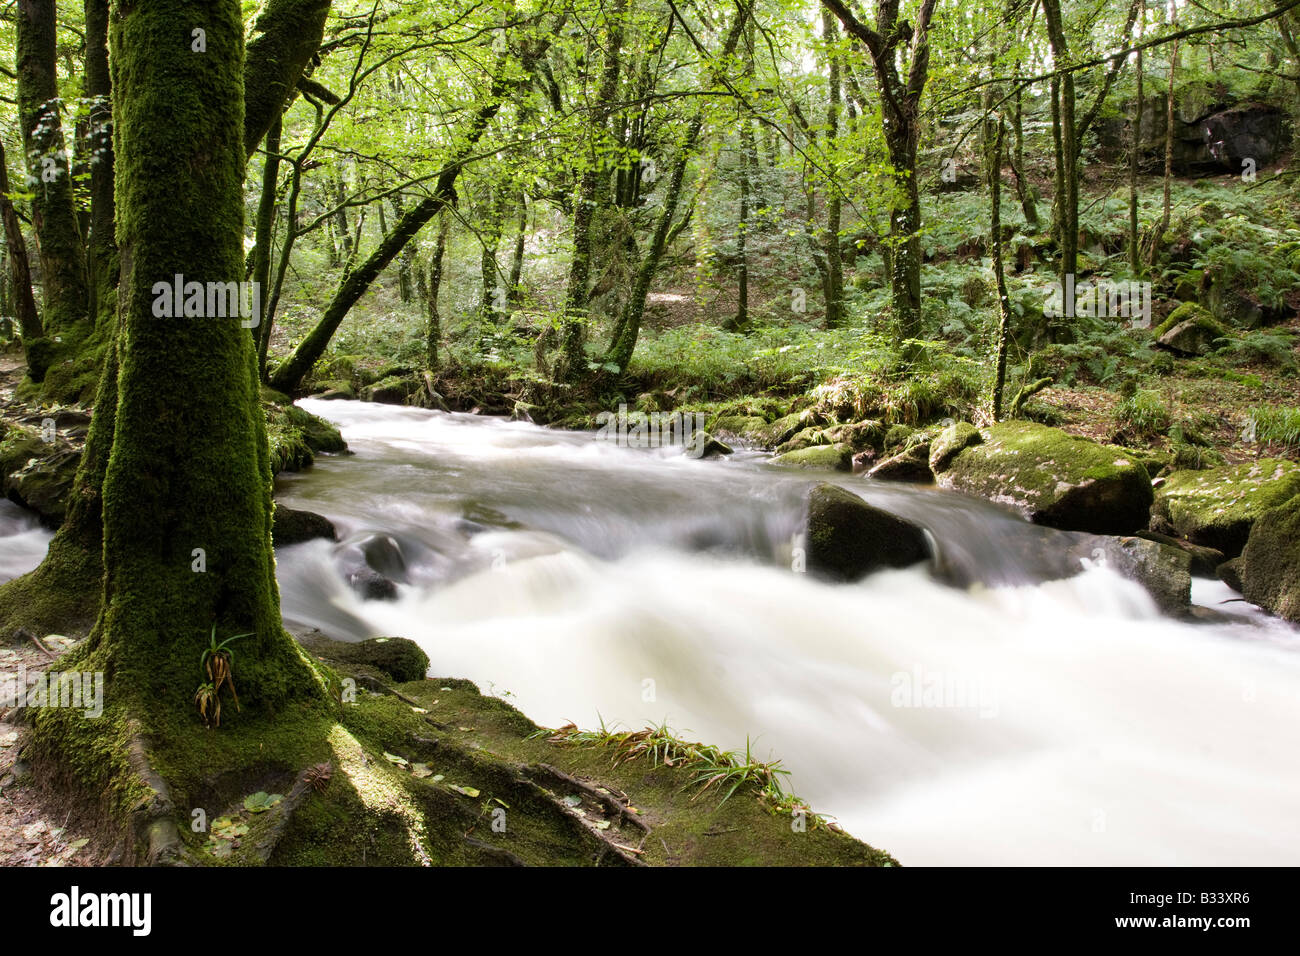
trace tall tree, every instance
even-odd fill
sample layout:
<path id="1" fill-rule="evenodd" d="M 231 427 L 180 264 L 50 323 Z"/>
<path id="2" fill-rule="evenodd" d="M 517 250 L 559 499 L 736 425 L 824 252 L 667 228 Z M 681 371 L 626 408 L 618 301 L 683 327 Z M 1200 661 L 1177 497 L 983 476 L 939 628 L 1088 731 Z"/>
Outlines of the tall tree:
<path id="1" fill-rule="evenodd" d="M 88 303 L 86 260 L 73 200 L 73 186 L 62 127 L 56 68 L 57 19 L 54 0 L 18 0 L 17 52 L 19 113 L 29 184 L 33 191 L 32 220 L 38 243 L 42 280 L 44 308 L 43 324 L 47 337 L 84 338 Z M 29 377 L 40 382 L 55 354 L 52 348 L 28 349 Z"/>
<path id="2" fill-rule="evenodd" d="M 821 0 L 841 22 L 847 33 L 865 45 L 871 59 L 883 112 L 883 129 L 897 195 L 891 200 L 889 268 L 892 306 L 899 340 L 917 338 L 921 330 L 921 212 L 917 178 L 917 155 L 920 131 L 919 106 L 929 74 L 930 53 L 929 30 L 938 0 L 923 0 L 911 25 L 900 16 L 900 0 L 877 0 L 875 29 L 864 24 L 849 8 L 844 0 Z"/>

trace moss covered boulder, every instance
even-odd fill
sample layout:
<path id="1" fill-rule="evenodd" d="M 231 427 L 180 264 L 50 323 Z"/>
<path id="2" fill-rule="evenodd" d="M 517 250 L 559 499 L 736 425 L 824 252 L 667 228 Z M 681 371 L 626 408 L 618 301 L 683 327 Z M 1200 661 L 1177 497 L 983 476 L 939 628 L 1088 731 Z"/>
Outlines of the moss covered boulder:
<path id="1" fill-rule="evenodd" d="M 266 415 L 272 472 L 298 471 L 312 464 L 317 453 L 338 453 L 347 451 L 346 443 L 333 425 L 297 406 L 289 405 L 263 404 Z"/>
<path id="2" fill-rule="evenodd" d="M 337 535 L 335 527 L 326 517 L 310 511 L 293 509 L 277 503 L 273 516 L 272 534 L 274 546 L 283 546 L 320 538 L 336 541 Z"/>
<path id="3" fill-rule="evenodd" d="M 709 430 L 718 435 L 755 441 L 767 424 L 766 420 L 758 416 L 736 415 L 716 416 L 708 425 Z"/>
<path id="4" fill-rule="evenodd" d="M 361 400 L 379 403 L 401 405 L 407 404 L 423 389 L 423 382 L 414 374 L 391 374 L 362 389 L 360 394 Z"/>
<path id="5" fill-rule="evenodd" d="M 984 439 L 979 430 L 970 422 L 957 422 L 947 426 L 929 445 L 929 466 L 931 471 L 936 474 L 945 470 L 955 456 L 968 447 L 981 443 Z"/>
<path id="6" fill-rule="evenodd" d="M 12 424 L 6 426 L 0 444 L 0 490 L 12 501 L 37 513 L 45 525 L 55 528 L 61 525 L 66 512 L 67 502 L 81 457 L 81 449 L 58 437 L 46 442 L 36 430 L 25 426 Z"/>
<path id="7" fill-rule="evenodd" d="M 937 477 L 943 487 L 1010 505 L 1035 523 L 1056 528 L 1104 534 L 1128 534 L 1147 526 L 1153 494 L 1150 480 L 1143 466 L 1119 450 L 1069 435 L 1055 428 L 1024 422 L 1006 422 L 982 430 L 982 443 L 964 448 Z"/>
<path id="8" fill-rule="evenodd" d="M 1216 339 L 1224 337 L 1227 333 L 1209 312 L 1194 303 L 1185 303 L 1173 311 L 1168 318 L 1157 327 L 1155 334 L 1159 346 L 1181 355 L 1196 356 L 1203 355 L 1211 350 Z"/>
<path id="9" fill-rule="evenodd" d="M 929 464 L 930 445 L 928 442 L 921 442 L 874 465 L 866 474 L 870 479 L 910 483 L 931 483 L 935 479 Z"/>
<path id="10" fill-rule="evenodd" d="M 850 471 L 852 467 L 852 448 L 845 444 L 814 446 L 787 452 L 778 456 L 772 460 L 774 464 L 806 469 Z"/>
<path id="11" fill-rule="evenodd" d="M 1289 621 L 1300 623 L 1300 496 L 1292 496 L 1288 501 L 1263 513 L 1254 524 L 1242 554 L 1239 568 L 1241 591 L 1247 600 Z"/>
<path id="12" fill-rule="evenodd" d="M 924 530 L 913 523 L 874 506 L 848 491 L 835 485 L 821 483 L 810 492 L 806 533 L 807 570 L 833 580 L 852 581 L 880 568 L 902 568 L 929 560 L 930 550 Z"/>
<path id="13" fill-rule="evenodd" d="M 1216 549 L 1231 557 L 1240 554 L 1245 546 L 1253 524 L 1263 513 L 1300 493 L 1300 467 L 1288 460 L 1262 459 L 1257 461 L 1204 470 L 1181 470 L 1170 474 L 1156 492 L 1153 510 L 1153 527 L 1157 530 L 1167 530 L 1198 545 Z"/>
<path id="14" fill-rule="evenodd" d="M 403 682 L 424 679 L 429 667 L 429 658 L 419 645 L 409 639 L 397 637 L 378 637 L 356 643 L 341 644 L 333 651 L 335 658 L 349 664 L 373 668 L 383 672 L 399 682 Z"/>

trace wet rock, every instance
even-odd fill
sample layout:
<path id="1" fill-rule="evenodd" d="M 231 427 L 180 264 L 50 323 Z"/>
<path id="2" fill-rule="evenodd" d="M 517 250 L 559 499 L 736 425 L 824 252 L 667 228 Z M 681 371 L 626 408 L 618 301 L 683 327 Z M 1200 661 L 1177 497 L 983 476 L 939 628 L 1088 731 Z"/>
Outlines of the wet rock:
<path id="1" fill-rule="evenodd" d="M 1119 450 L 1072 436 L 1054 428 L 1027 422 L 1006 422 L 982 430 L 983 443 L 963 448 L 937 480 L 944 487 L 1010 505 L 1035 523 L 1061 529 L 1106 534 L 1127 534 L 1146 527 L 1153 495 L 1150 480 L 1143 466 Z"/>
<path id="2" fill-rule="evenodd" d="M 1139 531 L 1136 536 L 1185 551 L 1191 559 L 1190 573 L 1196 577 L 1215 579 L 1217 569 L 1225 560 L 1225 555 L 1217 549 L 1194 544 L 1176 537 L 1154 531 Z"/>
<path id="3" fill-rule="evenodd" d="M 1261 514 L 1253 526 L 1241 558 L 1240 573 L 1243 595 L 1249 601 L 1289 621 L 1300 623 L 1300 495 L 1295 495 L 1284 503 Z"/>
<path id="4" fill-rule="evenodd" d="M 367 566 L 386 578 L 401 583 L 408 583 L 408 566 L 399 542 L 390 535 L 378 534 L 368 538 L 361 543 L 361 551 Z"/>
<path id="5" fill-rule="evenodd" d="M 324 516 L 310 511 L 293 509 L 277 503 L 273 517 L 272 536 L 275 547 L 289 545 L 319 538 L 337 540 L 337 532 L 332 522 Z"/>
<path id="6" fill-rule="evenodd" d="M 423 383 L 414 375 L 406 374 L 389 374 L 361 390 L 361 400 L 385 404 L 404 405 L 422 388 Z"/>
<path id="7" fill-rule="evenodd" d="M 1077 568 L 1104 566 L 1141 585 L 1151 596 L 1162 612 L 1175 616 L 1186 616 L 1190 604 L 1192 554 L 1179 548 L 1136 536 L 1119 536 L 1076 535 L 1074 544 L 1067 549 L 1067 558 L 1077 563 Z"/>
<path id="8" fill-rule="evenodd" d="M 824 445 L 804 448 L 782 454 L 773 459 L 773 463 L 798 468 L 849 471 L 852 466 L 852 449 L 847 445 Z"/>
<path id="9" fill-rule="evenodd" d="M 695 458 L 715 458 L 733 454 L 733 449 L 728 445 L 715 437 L 708 432 L 701 429 L 695 432 L 688 443 L 684 455 Z"/>
<path id="10" fill-rule="evenodd" d="M 1171 473 L 1156 492 L 1153 509 L 1153 530 L 1171 529 L 1173 533 L 1197 545 L 1216 549 L 1233 558 L 1242 552 L 1255 521 L 1266 511 L 1283 503 L 1300 492 L 1300 466 L 1282 459 L 1262 459 L 1257 461 L 1202 470 L 1182 470 Z"/>
<path id="11" fill-rule="evenodd" d="M 808 571 L 834 580 L 853 581 L 881 567 L 900 568 L 929 560 L 930 551 L 923 528 L 876 507 L 838 486 L 823 483 L 816 486 L 810 494 L 806 534 Z"/>
<path id="12" fill-rule="evenodd" d="M 395 599 L 397 595 L 397 587 L 395 583 L 369 567 L 364 566 L 347 573 L 348 584 L 363 598 L 367 600 L 388 600 Z"/>
<path id="13" fill-rule="evenodd" d="M 37 429 L 11 424 L 5 426 L 0 446 L 0 487 L 10 500 L 37 513 L 46 526 L 56 528 L 61 525 L 66 512 L 67 503 L 81 459 L 81 449 L 56 436 L 53 441 L 46 442 Z"/>
<path id="14" fill-rule="evenodd" d="M 1242 559 L 1240 556 L 1221 563 L 1216 569 L 1216 575 L 1218 579 L 1240 594 L 1244 589 L 1241 575 Z"/>

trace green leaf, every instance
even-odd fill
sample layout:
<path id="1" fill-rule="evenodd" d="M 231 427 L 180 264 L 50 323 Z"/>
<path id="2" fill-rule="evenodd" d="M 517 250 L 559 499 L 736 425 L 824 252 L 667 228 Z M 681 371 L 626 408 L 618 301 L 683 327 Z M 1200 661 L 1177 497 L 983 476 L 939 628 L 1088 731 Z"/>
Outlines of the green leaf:
<path id="1" fill-rule="evenodd" d="M 267 811 L 282 801 L 284 796 L 277 794 L 268 794 L 262 790 L 245 798 L 243 804 L 245 809 L 252 813 L 259 813 Z"/>

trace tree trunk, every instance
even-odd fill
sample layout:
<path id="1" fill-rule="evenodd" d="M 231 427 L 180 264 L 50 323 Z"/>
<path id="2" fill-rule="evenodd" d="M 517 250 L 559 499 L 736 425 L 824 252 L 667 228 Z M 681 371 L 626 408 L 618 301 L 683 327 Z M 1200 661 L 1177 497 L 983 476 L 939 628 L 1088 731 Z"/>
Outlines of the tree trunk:
<path id="1" fill-rule="evenodd" d="M 115 237 L 114 160 L 112 136 L 111 82 L 107 43 L 109 12 L 109 0 L 85 0 L 84 8 L 86 25 L 85 96 L 90 100 L 87 143 L 90 172 L 90 216 L 87 249 L 87 268 L 89 284 L 89 312 L 98 330 L 111 327 L 115 319 L 117 288 L 120 270 Z"/>
<path id="2" fill-rule="evenodd" d="M 1138 181 L 1142 138 L 1142 118 L 1144 107 L 1144 84 L 1143 53 L 1140 49 L 1136 55 L 1136 100 L 1131 127 L 1131 148 L 1129 178 L 1129 263 L 1132 274 L 1136 277 L 1141 275 Z"/>
<path id="3" fill-rule="evenodd" d="M 427 318 L 425 341 L 425 365 L 429 372 L 438 371 L 441 333 L 441 326 L 438 299 L 444 271 L 444 260 L 449 231 L 449 218 L 445 210 L 440 216 L 438 236 L 429 266 L 427 284 L 425 293 Z"/>
<path id="4" fill-rule="evenodd" d="M 332 0 L 267 0 L 253 27 L 243 68 L 245 96 L 245 156 L 251 156 L 275 119 L 281 116 L 299 80 L 321 44 Z"/>
<path id="5" fill-rule="evenodd" d="M 111 448 L 103 482 L 104 604 L 88 645 L 90 656 L 110 674 L 116 705 L 151 714 L 179 715 L 190 709 L 200 654 L 215 626 L 218 639 L 250 631 L 238 648 L 236 672 L 243 711 L 229 722 L 272 713 L 294 697 L 319 695 L 321 691 L 296 646 L 281 625 L 271 545 L 271 473 L 251 338 L 236 319 L 211 316 L 159 318 L 154 285 L 181 273 L 187 282 L 232 282 L 243 276 L 243 22 L 237 0 L 213 0 L 205 15 L 206 52 L 202 57 L 175 43 L 173 23 L 184 22 L 190 7 L 184 0 L 153 0 L 121 10 L 112 28 L 121 255 L 124 263 L 121 356 Z M 196 571 L 196 549 L 202 549 L 206 571 Z"/>
<path id="6" fill-rule="evenodd" d="M 999 313 L 994 382 L 992 400 L 992 414 L 995 422 L 1001 420 L 1003 395 L 1005 381 L 1011 313 L 1005 278 L 1002 253 L 1001 200 L 1001 167 L 1005 130 L 1004 124 L 1000 118 L 996 122 L 995 132 L 991 135 L 987 157 L 987 172 L 990 189 L 990 228 L 989 251 L 994 274 Z"/>
<path id="7" fill-rule="evenodd" d="M 586 372 L 584 343 L 586 336 L 590 290 L 591 230 L 604 161 L 599 150 L 593 149 L 581 177 L 574 205 L 573 224 L 574 250 L 567 279 L 561 342 L 562 351 L 553 371 L 556 381 L 574 381 Z M 609 22 L 600 84 L 597 92 L 596 109 L 592 122 L 594 133 L 593 144 L 608 134 L 620 77 L 625 12 L 628 0 L 614 0 Z"/>
<path id="8" fill-rule="evenodd" d="M 253 339 L 257 344 L 259 381 L 264 375 L 266 356 L 269 345 L 271 320 L 273 316 L 273 302 L 269 295 L 273 236 L 274 236 L 282 122 L 278 117 L 272 124 L 266 135 L 266 145 L 260 198 L 255 225 L 255 245 L 252 251 L 252 279 L 261 291 L 262 314 L 258 316 L 258 324 L 251 329 Z"/>
<path id="9" fill-rule="evenodd" d="M 2 141 L 0 144 L 0 213 L 3 217 L 7 254 L 8 272 L 11 284 L 18 327 L 24 343 L 42 338 L 44 333 L 33 292 L 26 243 L 21 230 L 21 223 L 11 200 L 6 157 Z"/>
<path id="10" fill-rule="evenodd" d="M 84 338 L 88 303 L 85 255 L 73 201 L 73 190 L 60 117 L 56 73 L 56 16 L 54 0 L 20 0 L 18 7 L 17 53 L 19 110 L 29 183 L 33 191 L 32 220 L 40 254 L 44 305 L 44 326 L 47 336 L 78 340 Z M 51 356 L 28 368 L 32 380 L 41 381 Z"/>
<path id="11" fill-rule="evenodd" d="M 828 46 L 828 104 L 826 117 L 827 131 L 825 138 L 828 178 L 826 200 L 827 221 L 825 242 L 828 271 L 827 298 L 825 305 L 825 324 L 828 329 L 841 325 L 843 294 L 843 266 L 840 245 L 841 213 L 842 199 L 836 176 L 837 170 L 836 155 L 841 103 L 840 59 L 833 45 L 839 40 L 835 17 L 828 10 L 822 10 L 823 36 Z"/>
<path id="12" fill-rule="evenodd" d="M 522 273 L 525 253 L 528 225 L 528 210 L 526 196 L 521 189 L 518 195 L 518 213 L 517 230 L 512 251 L 511 264 L 508 283 L 507 300 L 508 307 L 513 311 L 523 306 Z"/>
<path id="13" fill-rule="evenodd" d="M 1172 47 L 1166 98 L 1166 125 L 1165 154 L 1161 220 L 1152 238 L 1148 260 L 1149 264 L 1154 265 L 1165 233 L 1169 228 L 1171 212 L 1171 189 L 1174 131 L 1175 103 L 1174 95 L 1179 43 L 1175 38 Z"/>

